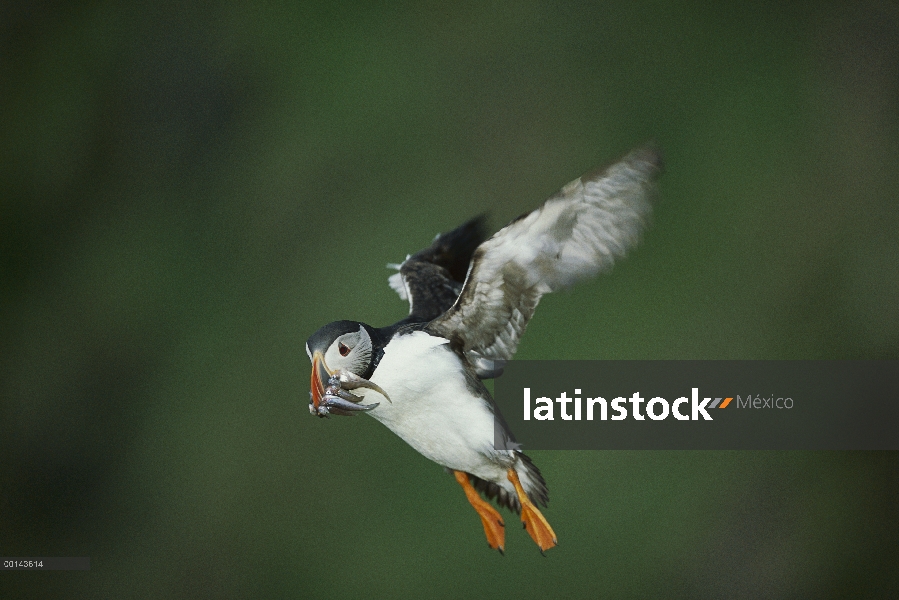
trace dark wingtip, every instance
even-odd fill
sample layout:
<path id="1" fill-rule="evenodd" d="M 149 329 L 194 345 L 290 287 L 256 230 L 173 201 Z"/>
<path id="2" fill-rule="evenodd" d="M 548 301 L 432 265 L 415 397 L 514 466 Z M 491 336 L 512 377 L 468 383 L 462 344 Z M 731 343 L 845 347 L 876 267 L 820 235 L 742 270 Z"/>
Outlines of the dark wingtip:
<path id="1" fill-rule="evenodd" d="M 586 173 L 581 177 L 581 181 L 591 181 L 602 178 L 612 167 L 621 163 L 626 163 L 651 174 L 653 178 L 660 176 L 664 171 L 664 160 L 662 151 L 654 140 L 650 140 L 632 150 L 617 160 L 602 165 Z"/>
<path id="2" fill-rule="evenodd" d="M 481 213 L 452 230 L 438 235 L 431 246 L 415 254 L 414 258 L 440 266 L 446 269 L 454 280 L 461 283 L 464 279 L 473 255 L 477 247 L 487 239 L 488 235 L 486 224 L 486 213 Z"/>
<path id="3" fill-rule="evenodd" d="M 487 212 L 482 212 L 451 231 L 443 234 L 441 237 L 452 238 L 455 245 L 464 247 L 469 255 L 488 237 L 487 224 Z"/>
<path id="4" fill-rule="evenodd" d="M 485 211 L 473 217 L 459 227 L 458 229 L 464 228 L 473 230 L 475 232 L 480 232 L 482 237 L 486 235 L 486 224 L 488 213 Z"/>
<path id="5" fill-rule="evenodd" d="M 664 155 L 658 143 L 654 140 L 650 140 L 632 151 L 626 156 L 626 160 L 634 162 L 639 162 L 646 163 L 660 174 L 664 173 Z"/>

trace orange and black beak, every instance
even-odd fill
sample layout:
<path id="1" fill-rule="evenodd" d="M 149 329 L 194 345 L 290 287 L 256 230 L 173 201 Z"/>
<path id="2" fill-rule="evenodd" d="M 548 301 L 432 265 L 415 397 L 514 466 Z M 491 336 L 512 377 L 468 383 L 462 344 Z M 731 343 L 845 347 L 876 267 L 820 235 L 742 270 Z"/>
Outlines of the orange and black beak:
<path id="1" fill-rule="evenodd" d="M 312 360 L 312 366 L 310 386 L 310 411 L 316 414 L 322 401 L 322 398 L 325 394 L 325 390 L 328 385 L 328 381 L 331 375 L 331 371 L 327 367 L 324 358 L 320 351 L 316 351 L 313 355 Z"/>

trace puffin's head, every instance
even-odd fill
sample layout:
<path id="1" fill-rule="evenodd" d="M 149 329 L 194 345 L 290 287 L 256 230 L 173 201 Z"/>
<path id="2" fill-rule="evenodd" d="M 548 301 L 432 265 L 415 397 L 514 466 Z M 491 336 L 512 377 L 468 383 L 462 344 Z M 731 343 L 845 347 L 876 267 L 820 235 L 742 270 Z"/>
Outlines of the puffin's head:
<path id="1" fill-rule="evenodd" d="M 380 388 L 363 377 L 371 368 L 373 349 L 372 338 L 367 326 L 361 323 L 352 321 L 336 321 L 324 326 L 309 338 L 306 344 L 306 351 L 312 364 L 310 387 L 310 412 L 319 416 L 325 416 L 330 413 L 351 415 L 357 410 L 367 410 L 377 405 L 356 405 L 361 399 L 345 391 L 362 387 L 376 390 L 386 396 Z M 330 400 L 331 406 L 326 406 Z"/>

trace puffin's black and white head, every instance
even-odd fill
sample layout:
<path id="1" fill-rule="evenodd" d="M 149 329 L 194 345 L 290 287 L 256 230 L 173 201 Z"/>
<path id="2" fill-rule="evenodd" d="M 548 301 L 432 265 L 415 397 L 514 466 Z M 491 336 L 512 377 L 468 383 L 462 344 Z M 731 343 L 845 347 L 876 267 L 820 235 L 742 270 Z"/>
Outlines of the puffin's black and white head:
<path id="1" fill-rule="evenodd" d="M 361 388 L 373 389 L 388 398 L 382 389 L 362 376 L 371 371 L 373 352 L 372 336 L 365 324 L 352 321 L 336 321 L 324 326 L 309 338 L 306 344 L 306 351 L 312 364 L 310 387 L 310 413 L 322 417 L 332 414 L 350 416 L 359 411 L 373 410 L 379 404 L 360 404 L 362 398 L 346 391 Z"/>

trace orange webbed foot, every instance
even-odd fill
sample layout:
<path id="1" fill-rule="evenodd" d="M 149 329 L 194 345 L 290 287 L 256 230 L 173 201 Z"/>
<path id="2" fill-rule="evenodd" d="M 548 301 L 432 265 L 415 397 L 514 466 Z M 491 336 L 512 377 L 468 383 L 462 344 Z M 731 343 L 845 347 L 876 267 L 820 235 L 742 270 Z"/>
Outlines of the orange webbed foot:
<path id="1" fill-rule="evenodd" d="M 467 473 L 460 471 L 453 471 L 456 480 L 462 487 L 468 500 L 480 517 L 489 546 L 504 555 L 505 531 L 504 521 L 498 511 L 481 497 L 471 484 Z"/>
<path id="2" fill-rule="evenodd" d="M 556 546 L 558 542 L 557 537 L 549 523 L 536 506 L 532 503 L 524 490 L 514 469 L 510 469 L 506 475 L 515 488 L 521 505 L 521 519 L 526 530 L 540 549 L 541 553 Z"/>

